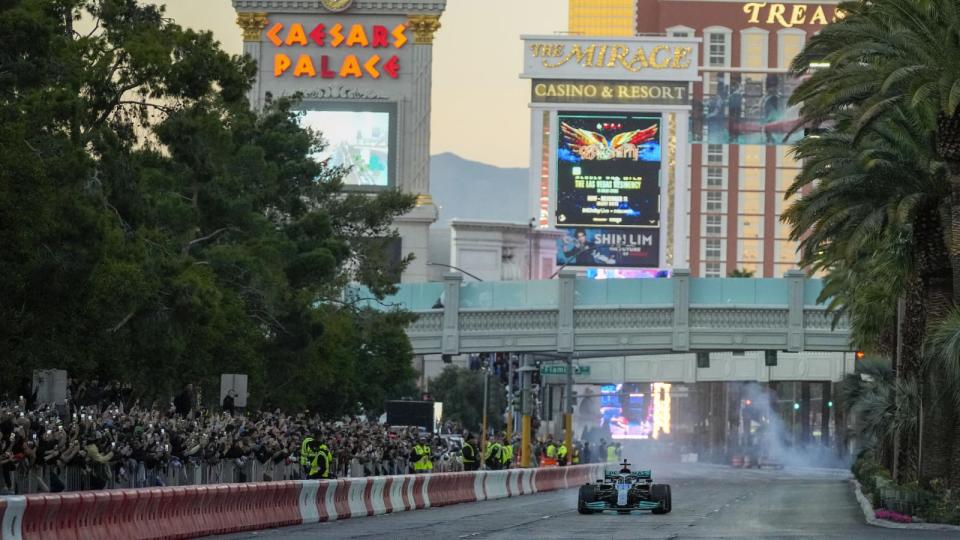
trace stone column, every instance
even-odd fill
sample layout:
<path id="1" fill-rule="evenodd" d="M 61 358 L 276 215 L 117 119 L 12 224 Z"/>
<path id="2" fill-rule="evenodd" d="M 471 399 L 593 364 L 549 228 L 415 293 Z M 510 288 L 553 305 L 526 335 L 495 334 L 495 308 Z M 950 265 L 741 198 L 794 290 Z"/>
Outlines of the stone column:
<path id="1" fill-rule="evenodd" d="M 409 282 L 424 281 L 428 279 L 427 263 L 429 259 L 429 227 L 438 218 L 438 211 L 431 197 L 429 187 L 432 69 L 432 47 L 434 34 L 440 26 L 439 15 L 410 15 L 408 24 L 414 35 L 412 46 L 412 83 L 414 87 L 411 100 L 400 107 L 399 118 L 399 145 L 407 149 L 399 152 L 398 167 L 399 186 L 403 191 L 417 195 L 416 207 L 412 211 L 396 220 L 395 224 L 403 239 L 403 253 L 412 253 L 415 257 L 402 276 L 402 281 Z"/>
<path id="2" fill-rule="evenodd" d="M 256 61 L 258 65 L 262 62 L 261 54 L 262 36 L 262 31 L 267 23 L 267 13 L 263 12 L 239 12 L 236 21 L 242 30 L 244 43 L 244 54 Z M 263 105 L 260 103 L 261 95 L 260 76 L 256 76 L 248 94 L 248 99 L 252 108 L 257 111 Z"/>
<path id="3" fill-rule="evenodd" d="M 441 26 L 438 15 L 411 15 L 409 19 L 409 26 L 413 33 L 413 82 L 414 88 L 412 101 L 408 109 L 404 137 L 408 137 L 411 147 L 410 162 L 405 169 L 410 175 L 404 179 L 407 191 L 418 194 L 417 206 L 432 205 L 429 186 L 432 79 L 432 51 L 434 34 Z"/>

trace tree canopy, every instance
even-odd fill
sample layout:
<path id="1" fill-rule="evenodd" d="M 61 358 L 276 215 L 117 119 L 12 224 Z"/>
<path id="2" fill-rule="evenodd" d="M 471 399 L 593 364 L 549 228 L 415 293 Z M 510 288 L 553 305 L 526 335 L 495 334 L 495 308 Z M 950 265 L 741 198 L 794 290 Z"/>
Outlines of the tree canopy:
<path id="1" fill-rule="evenodd" d="M 162 8 L 127 0 L 12 0 L 0 3 L 0 165 L 0 368 L 6 386 L 40 368 L 66 368 L 72 377 L 131 381 L 145 396 L 166 397 L 187 382 L 198 382 L 215 395 L 219 373 L 249 373 L 254 403 L 312 408 L 331 414 L 381 407 L 383 398 L 409 389 L 411 348 L 403 332 L 408 315 L 359 310 L 341 300 L 346 284 L 359 281 L 379 296 L 390 292 L 409 259 L 389 265 L 383 247 L 397 238 L 391 221 L 413 208 L 414 197 L 392 190 L 374 196 L 342 192 L 342 171 L 308 157 L 323 144 L 322 135 L 299 128 L 292 100 L 274 100 L 261 111 L 253 111 L 246 97 L 257 68 L 248 57 L 225 54 L 210 33 L 182 28 L 166 17 Z"/>

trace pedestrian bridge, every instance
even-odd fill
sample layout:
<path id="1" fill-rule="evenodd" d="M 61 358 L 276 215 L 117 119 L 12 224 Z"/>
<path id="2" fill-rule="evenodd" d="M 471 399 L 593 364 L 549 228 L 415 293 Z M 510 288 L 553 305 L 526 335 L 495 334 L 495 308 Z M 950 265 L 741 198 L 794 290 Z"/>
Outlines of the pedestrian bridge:
<path id="1" fill-rule="evenodd" d="M 807 279 L 801 271 L 789 271 L 784 278 L 765 279 L 743 278 L 691 278 L 688 270 L 675 270 L 671 279 L 580 280 L 571 272 L 561 272 L 558 279 L 544 281 L 464 282 L 461 274 L 448 273 L 442 282 L 403 284 L 397 294 L 378 302 L 353 289 L 353 302 L 378 309 L 405 309 L 419 315 L 407 330 L 415 354 L 455 354 L 497 352 L 597 355 L 642 355 L 704 351 L 730 352 L 772 350 L 788 352 L 841 352 L 850 350 L 848 321 L 843 316 L 834 324 L 834 315 L 817 301 L 823 286 L 819 279 Z"/>

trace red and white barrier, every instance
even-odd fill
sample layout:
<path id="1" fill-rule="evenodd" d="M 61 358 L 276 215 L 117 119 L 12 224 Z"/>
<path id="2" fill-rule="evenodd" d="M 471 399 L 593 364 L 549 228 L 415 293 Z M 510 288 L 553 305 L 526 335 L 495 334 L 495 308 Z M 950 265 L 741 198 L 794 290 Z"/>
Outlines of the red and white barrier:
<path id="1" fill-rule="evenodd" d="M 576 486 L 592 480 L 602 471 L 602 465 L 579 466 L 343 479 L 324 481 L 300 481 L 116 490 L 4 497 L 0 499 L 0 540 L 70 540 L 175 539 L 337 520 L 524 495 Z"/>

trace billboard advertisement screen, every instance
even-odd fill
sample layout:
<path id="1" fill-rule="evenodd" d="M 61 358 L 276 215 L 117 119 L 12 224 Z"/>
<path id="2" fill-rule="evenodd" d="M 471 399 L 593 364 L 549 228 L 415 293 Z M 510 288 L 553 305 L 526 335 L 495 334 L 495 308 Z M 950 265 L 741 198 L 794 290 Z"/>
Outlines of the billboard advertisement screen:
<path id="1" fill-rule="evenodd" d="M 628 227 L 624 228 L 596 228 L 585 227 L 562 229 L 566 234 L 558 241 L 557 256 L 557 266 L 659 268 L 660 236 L 658 229 Z"/>
<path id="2" fill-rule="evenodd" d="M 660 227 L 660 171 L 661 164 L 660 115 L 643 114 L 559 113 L 560 133 L 557 152 L 557 227 Z"/>
<path id="3" fill-rule="evenodd" d="M 391 141 L 393 115 L 388 111 L 324 110 L 309 109 L 302 112 L 300 118 L 301 126 L 320 133 L 326 145 L 322 150 L 315 153 L 311 156 L 318 161 L 328 161 L 328 165 L 334 167 L 344 167 L 349 170 L 343 180 L 345 186 L 366 189 L 385 188 L 393 184 Z"/>

